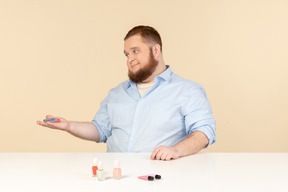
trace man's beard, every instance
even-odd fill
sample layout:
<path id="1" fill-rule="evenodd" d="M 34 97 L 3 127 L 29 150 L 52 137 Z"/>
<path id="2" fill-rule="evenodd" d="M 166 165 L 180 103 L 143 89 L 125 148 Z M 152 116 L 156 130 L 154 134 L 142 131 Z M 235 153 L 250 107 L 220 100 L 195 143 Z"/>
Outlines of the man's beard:
<path id="1" fill-rule="evenodd" d="M 150 51 L 150 55 L 149 59 L 147 63 L 144 67 L 139 69 L 139 70 L 134 73 L 133 72 L 129 70 L 128 72 L 128 76 L 130 80 L 136 83 L 138 83 L 142 82 L 150 77 L 153 73 L 158 65 L 159 62 L 156 60 L 155 59 L 153 53 L 152 55 L 152 51 Z"/>

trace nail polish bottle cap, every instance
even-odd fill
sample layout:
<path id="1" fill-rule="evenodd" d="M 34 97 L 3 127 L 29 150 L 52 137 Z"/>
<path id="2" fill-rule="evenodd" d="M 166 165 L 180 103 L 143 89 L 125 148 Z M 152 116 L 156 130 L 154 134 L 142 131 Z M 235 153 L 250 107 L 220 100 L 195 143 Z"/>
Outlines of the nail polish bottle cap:
<path id="1" fill-rule="evenodd" d="M 97 166 L 98 160 L 99 159 L 95 158 L 93 160 L 93 166 Z"/>
<path id="2" fill-rule="evenodd" d="M 120 168 L 120 161 L 119 160 L 115 160 L 114 163 L 114 168 L 118 168 L 116 169 Z"/>
<path id="3" fill-rule="evenodd" d="M 154 177 L 150 176 L 149 176 L 146 178 L 150 181 L 153 181 L 154 179 Z"/>
<path id="4" fill-rule="evenodd" d="M 155 178 L 156 179 L 161 179 L 161 175 L 157 175 L 156 173 Z"/>
<path id="5" fill-rule="evenodd" d="M 99 170 L 103 170 L 103 165 L 102 161 L 99 161 L 98 164 L 98 168 Z"/>

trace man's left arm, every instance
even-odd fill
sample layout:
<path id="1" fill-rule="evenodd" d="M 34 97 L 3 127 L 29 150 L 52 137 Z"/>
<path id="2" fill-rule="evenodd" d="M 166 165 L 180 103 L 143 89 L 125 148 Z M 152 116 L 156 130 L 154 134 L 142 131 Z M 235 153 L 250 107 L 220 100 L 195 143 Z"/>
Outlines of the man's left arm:
<path id="1" fill-rule="evenodd" d="M 199 131 L 195 131 L 188 136 L 188 137 L 172 147 L 162 146 L 157 147 L 152 153 L 150 157 L 151 160 L 157 159 L 158 160 L 167 160 L 176 159 L 180 157 L 186 156 L 194 154 L 198 152 L 208 145 L 209 141 L 207 137 L 203 132 Z"/>

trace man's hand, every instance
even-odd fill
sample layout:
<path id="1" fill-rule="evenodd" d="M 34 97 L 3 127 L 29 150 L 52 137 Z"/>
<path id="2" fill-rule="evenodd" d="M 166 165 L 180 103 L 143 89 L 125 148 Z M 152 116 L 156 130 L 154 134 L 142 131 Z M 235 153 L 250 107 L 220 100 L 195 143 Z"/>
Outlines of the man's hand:
<path id="1" fill-rule="evenodd" d="M 156 148 L 152 153 L 150 157 L 151 160 L 157 159 L 158 160 L 167 160 L 176 159 L 180 157 L 180 153 L 173 147 L 160 146 Z"/>
<path id="2" fill-rule="evenodd" d="M 37 121 L 37 124 L 42 126 L 44 127 L 48 127 L 53 129 L 57 129 L 65 131 L 69 131 L 70 127 L 70 123 L 66 120 L 64 118 L 58 117 L 56 118 L 60 119 L 61 122 L 57 123 L 45 122 L 41 121 Z M 52 118 L 55 117 L 51 115 L 47 115 L 46 118 Z"/>
<path id="3" fill-rule="evenodd" d="M 58 123 L 38 121 L 37 120 L 37 124 L 42 126 L 44 127 L 48 127 L 52 129 L 56 129 L 60 130 L 65 131 L 77 137 L 87 140 L 99 142 L 100 140 L 100 138 L 98 130 L 96 126 L 91 122 L 82 122 L 68 121 L 65 119 L 61 117 L 56 117 L 61 121 Z M 53 118 L 53 116 L 49 115 L 47 115 L 46 118 Z"/>
<path id="4" fill-rule="evenodd" d="M 195 131 L 186 138 L 175 145 L 171 147 L 161 146 L 157 147 L 152 153 L 150 157 L 151 160 L 155 159 L 160 160 L 166 160 L 177 159 L 177 158 L 185 156 L 194 154 L 198 152 L 210 143 L 207 137 L 203 132 L 199 131 Z"/>

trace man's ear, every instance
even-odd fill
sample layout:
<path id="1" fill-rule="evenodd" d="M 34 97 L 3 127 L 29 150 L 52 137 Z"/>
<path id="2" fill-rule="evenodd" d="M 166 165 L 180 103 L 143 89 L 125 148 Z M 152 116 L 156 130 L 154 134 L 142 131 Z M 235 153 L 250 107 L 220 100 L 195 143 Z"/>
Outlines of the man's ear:
<path id="1" fill-rule="evenodd" d="M 157 57 L 157 55 L 158 57 L 161 52 L 161 46 L 159 44 L 155 44 L 153 47 L 153 55 Z"/>

